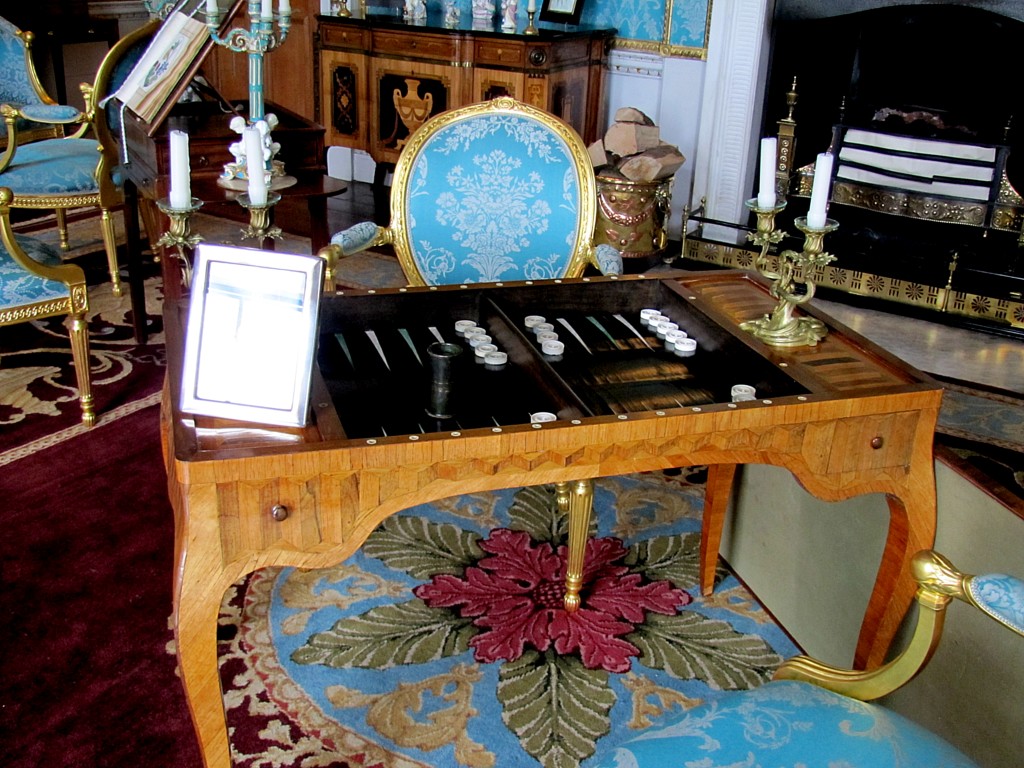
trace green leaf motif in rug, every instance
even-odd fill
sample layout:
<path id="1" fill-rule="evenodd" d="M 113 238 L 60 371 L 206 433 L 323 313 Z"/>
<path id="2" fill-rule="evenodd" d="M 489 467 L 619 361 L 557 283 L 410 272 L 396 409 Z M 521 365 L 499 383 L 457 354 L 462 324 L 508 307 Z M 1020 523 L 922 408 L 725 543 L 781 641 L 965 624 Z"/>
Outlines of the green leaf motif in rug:
<path id="1" fill-rule="evenodd" d="M 573 768 L 593 753 L 597 740 L 610 731 L 609 713 L 615 702 L 615 696 L 608 684 L 608 672 L 585 668 L 577 657 L 555 654 L 550 649 L 544 653 L 529 651 L 514 662 L 503 664 L 500 671 L 497 694 L 503 708 L 502 717 L 507 726 L 518 735 L 523 748 L 547 768 Z"/>

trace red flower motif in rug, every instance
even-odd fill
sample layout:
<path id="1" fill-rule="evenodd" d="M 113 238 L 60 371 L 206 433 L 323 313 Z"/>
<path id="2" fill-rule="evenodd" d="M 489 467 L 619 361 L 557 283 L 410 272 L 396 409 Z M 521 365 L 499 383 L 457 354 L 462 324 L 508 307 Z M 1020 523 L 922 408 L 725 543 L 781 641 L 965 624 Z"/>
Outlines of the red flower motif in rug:
<path id="1" fill-rule="evenodd" d="M 552 646 L 560 655 L 578 653 L 585 667 L 623 673 L 631 669 L 631 658 L 639 655 L 639 649 L 623 638 L 644 621 L 647 611 L 673 615 L 692 600 L 689 594 L 665 581 L 648 581 L 621 563 L 628 550 L 617 538 L 591 538 L 587 544 L 580 608 L 574 612 L 565 611 L 563 603 L 567 547 L 535 542 L 527 532 L 496 529 L 478 545 L 490 555 L 465 570 L 464 577 L 441 573 L 413 590 L 430 607 L 455 609 L 482 631 L 470 641 L 477 662 L 516 661 L 529 645 L 542 652 Z"/>

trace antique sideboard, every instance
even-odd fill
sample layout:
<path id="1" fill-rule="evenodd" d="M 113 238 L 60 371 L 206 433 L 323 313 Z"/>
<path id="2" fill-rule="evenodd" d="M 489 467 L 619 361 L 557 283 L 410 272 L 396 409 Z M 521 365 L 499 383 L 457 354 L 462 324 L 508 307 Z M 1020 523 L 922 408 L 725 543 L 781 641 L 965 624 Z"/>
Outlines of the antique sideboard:
<path id="1" fill-rule="evenodd" d="M 604 131 L 604 87 L 607 49 L 616 30 L 542 25 L 537 35 L 501 31 L 499 20 L 471 20 L 466 13 L 457 25 L 444 26 L 439 11 L 431 11 L 423 22 L 404 21 L 400 15 L 319 16 L 316 38 L 316 81 L 319 87 L 316 120 L 326 127 L 325 144 L 363 150 L 379 163 L 394 163 L 409 134 L 432 114 L 505 94 L 548 111 L 568 122 L 589 144 Z"/>

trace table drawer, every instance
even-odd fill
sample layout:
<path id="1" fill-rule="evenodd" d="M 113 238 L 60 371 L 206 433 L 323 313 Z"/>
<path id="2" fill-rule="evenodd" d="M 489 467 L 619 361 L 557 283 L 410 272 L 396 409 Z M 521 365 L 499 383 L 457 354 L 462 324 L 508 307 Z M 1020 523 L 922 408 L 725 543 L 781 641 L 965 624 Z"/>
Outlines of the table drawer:
<path id="1" fill-rule="evenodd" d="M 477 40 L 475 46 L 475 64 L 480 65 L 496 65 L 520 68 L 524 66 L 525 58 L 525 48 L 523 44 L 512 41 L 494 40 Z"/>
<path id="2" fill-rule="evenodd" d="M 341 25 L 321 24 L 319 29 L 321 38 L 321 46 L 329 48 L 343 48 L 364 51 L 368 48 L 370 34 L 369 30 L 348 26 Z"/>
<path id="3" fill-rule="evenodd" d="M 458 41 L 454 36 L 407 33 L 384 30 L 373 30 L 373 54 L 386 54 L 393 57 L 434 59 L 447 62 L 457 61 Z"/>

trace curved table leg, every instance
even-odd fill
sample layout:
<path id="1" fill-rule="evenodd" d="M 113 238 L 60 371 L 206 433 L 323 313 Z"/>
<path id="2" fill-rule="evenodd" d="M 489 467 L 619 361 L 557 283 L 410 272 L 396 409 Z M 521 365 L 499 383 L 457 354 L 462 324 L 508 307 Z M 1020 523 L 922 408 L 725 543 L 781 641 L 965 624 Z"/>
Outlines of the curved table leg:
<path id="1" fill-rule="evenodd" d="M 872 669 L 884 663 L 888 649 L 916 592 L 916 583 L 910 574 L 910 561 L 916 553 L 934 546 L 936 527 L 934 484 L 921 491 L 913 498 L 901 499 L 891 495 L 886 496 L 890 514 L 888 533 L 875 583 L 869 600 L 854 656 L 854 667 L 858 669 Z"/>
<path id="2" fill-rule="evenodd" d="M 556 495 L 559 511 L 568 514 L 569 524 L 568 558 L 567 559 L 564 604 L 566 610 L 572 612 L 579 608 L 584 560 L 593 504 L 593 479 L 556 483 Z"/>

